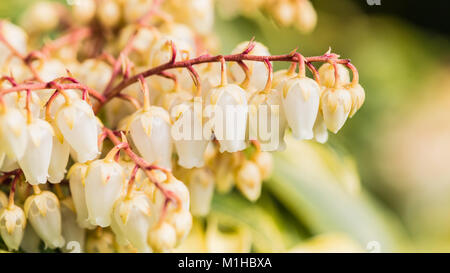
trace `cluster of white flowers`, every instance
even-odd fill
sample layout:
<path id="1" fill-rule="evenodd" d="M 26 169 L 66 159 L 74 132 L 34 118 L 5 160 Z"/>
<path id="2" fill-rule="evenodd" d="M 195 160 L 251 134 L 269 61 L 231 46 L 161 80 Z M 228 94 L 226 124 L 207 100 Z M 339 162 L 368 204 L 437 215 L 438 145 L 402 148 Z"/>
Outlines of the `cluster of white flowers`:
<path id="1" fill-rule="evenodd" d="M 332 54 L 326 54 L 319 60 L 325 62 L 318 71 L 299 54 L 283 55 L 292 62 L 291 68 L 273 73 L 269 50 L 259 42 L 242 42 L 229 56 L 242 57 L 227 63 L 226 56 L 200 55 L 216 49 L 210 39 L 214 17 L 212 0 L 168 0 L 159 8 L 158 0 L 77 0 L 71 7 L 71 20 L 76 27 L 89 27 L 89 32 L 80 31 L 59 41 L 61 45 L 33 51 L 27 35 L 37 36 L 56 27 L 61 20 L 61 6 L 50 2 L 42 2 L 30 7 L 21 19 L 22 25 L 27 31 L 7 21 L 0 22 L 0 71 L 3 76 L 0 81 L 0 172 L 2 181 L 11 181 L 10 198 L 0 191 L 0 234 L 9 249 L 28 248 L 22 237 L 38 236 L 50 248 L 62 248 L 65 252 L 77 242 L 81 250 L 110 251 L 112 242 L 122 251 L 165 252 L 172 250 L 186 237 L 192 227 L 192 216 L 207 216 L 214 192 L 227 193 L 235 186 L 249 201 L 256 201 L 261 193 L 262 182 L 270 176 L 273 164 L 270 152 L 285 150 L 284 136 L 287 129 L 299 140 L 315 139 L 323 144 L 328 139 L 328 129 L 335 134 L 361 106 L 364 100 L 364 91 L 359 84 L 356 69 L 349 63 Z M 226 113 L 220 117 L 207 115 L 207 108 Z M 316 80 L 307 77 L 305 73 L 306 64 L 313 70 Z M 187 138 L 174 138 L 174 129 L 181 129 Z M 270 140 L 259 131 L 261 127 L 269 131 Z M 34 193 L 19 188 L 31 184 Z M 106 137 L 113 142 L 114 148 L 103 143 Z M 71 42 L 77 39 L 86 39 L 85 43 Z M 345 64 L 353 71 L 353 80 Z M 200 123 L 200 135 L 194 128 Z M 157 73 L 145 75 L 153 68 Z M 308 1 L 300 1 L 302 5 L 310 5 Z M 94 45 L 101 43 L 100 52 Z M 101 24 L 100 31 L 92 27 Z M 299 72 L 294 72 L 298 62 Z M 86 230 L 91 230 L 86 240 Z M 190 63 L 197 57 L 198 63 Z M 32 228 L 27 227 L 27 218 Z"/>

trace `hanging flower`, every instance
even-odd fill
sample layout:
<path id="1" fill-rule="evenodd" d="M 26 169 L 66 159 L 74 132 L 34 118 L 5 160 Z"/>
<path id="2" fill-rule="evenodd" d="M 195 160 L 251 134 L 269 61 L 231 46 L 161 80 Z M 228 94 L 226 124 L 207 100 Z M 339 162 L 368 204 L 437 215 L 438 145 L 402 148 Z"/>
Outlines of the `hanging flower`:
<path id="1" fill-rule="evenodd" d="M 64 246 L 65 241 L 61 234 L 61 218 L 60 205 L 56 195 L 48 191 L 38 191 L 26 199 L 24 206 L 25 214 L 31 224 L 38 235 L 45 243 L 46 247 L 53 248 L 59 248 Z"/>

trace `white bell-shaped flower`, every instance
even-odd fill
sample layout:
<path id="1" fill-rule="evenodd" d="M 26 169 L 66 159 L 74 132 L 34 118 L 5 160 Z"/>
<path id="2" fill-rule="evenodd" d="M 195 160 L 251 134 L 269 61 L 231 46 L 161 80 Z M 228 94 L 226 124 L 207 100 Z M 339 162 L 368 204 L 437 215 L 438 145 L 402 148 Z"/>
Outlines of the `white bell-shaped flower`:
<path id="1" fill-rule="evenodd" d="M 59 200 L 53 192 L 45 191 L 38 192 L 27 198 L 24 205 L 25 215 L 38 235 L 45 243 L 46 247 L 53 248 L 59 248 L 64 246 L 65 241 L 61 234 L 61 216 Z"/>
<path id="2" fill-rule="evenodd" d="M 328 133 L 327 126 L 325 122 L 323 117 L 322 110 L 319 110 L 316 121 L 315 122 L 313 130 L 314 132 L 314 137 L 317 142 L 322 143 L 322 144 L 327 142 L 328 138 Z"/>
<path id="3" fill-rule="evenodd" d="M 127 127 L 130 133 L 133 142 L 139 152 L 146 161 L 170 169 L 171 167 L 172 150 L 171 123 L 169 115 L 162 107 L 152 106 L 147 110 L 138 110 L 129 120 Z"/>
<path id="4" fill-rule="evenodd" d="M 13 160 L 21 159 L 25 152 L 28 139 L 26 120 L 25 116 L 18 109 L 11 107 L 6 107 L 0 110 L 0 151 L 4 151 L 7 155 L 7 156 Z"/>
<path id="5" fill-rule="evenodd" d="M 320 88 L 316 81 L 303 76 L 301 77 L 296 77 L 288 80 L 283 84 L 279 85 L 279 89 L 282 93 L 282 99 L 284 111 L 288 123 L 295 138 L 300 139 L 313 139 L 313 128 L 318 112 L 320 100 Z"/>
<path id="6" fill-rule="evenodd" d="M 66 171 L 66 167 L 69 159 L 70 147 L 67 142 L 63 138 L 63 137 L 56 132 L 54 137 L 53 135 L 53 142 L 52 151 L 49 169 L 49 176 L 48 180 L 52 183 L 60 183 L 64 179 Z"/>
<path id="7" fill-rule="evenodd" d="M 346 88 L 350 93 L 352 100 L 352 106 L 349 115 L 350 118 L 359 110 L 364 102 L 365 98 L 365 92 L 363 88 L 360 84 L 349 84 Z"/>
<path id="8" fill-rule="evenodd" d="M 261 194 L 262 182 L 261 173 L 257 165 L 250 161 L 246 160 L 238 170 L 236 174 L 236 186 L 247 199 L 253 202 L 257 200 Z"/>
<path id="9" fill-rule="evenodd" d="M 94 226 L 89 223 L 88 218 L 88 212 L 86 203 L 85 186 L 85 178 L 88 167 L 86 164 L 79 163 L 75 163 L 68 172 L 69 184 L 71 194 L 77 217 L 77 222 L 79 226 L 83 228 L 92 229 Z"/>
<path id="10" fill-rule="evenodd" d="M 86 101 L 79 99 L 75 99 L 60 108 L 56 115 L 56 123 L 61 133 L 67 142 L 76 152 L 78 161 L 82 163 L 96 158 L 99 153 L 98 144 L 98 135 L 97 120 L 91 106 Z"/>
<path id="11" fill-rule="evenodd" d="M 204 164 L 204 153 L 209 142 L 209 137 L 203 135 L 203 122 L 202 105 L 200 100 L 196 101 L 177 105 L 172 111 L 172 115 L 174 122 L 171 129 L 173 138 L 178 156 L 178 164 L 185 168 L 202 167 Z"/>
<path id="12" fill-rule="evenodd" d="M 253 140 L 258 140 L 261 146 L 261 151 L 281 151 L 285 149 L 286 145 L 284 139 L 287 123 L 282 104 L 281 95 L 281 91 L 273 89 L 268 93 L 262 92 L 254 93 L 249 101 L 249 138 Z"/>
<path id="13" fill-rule="evenodd" d="M 195 50 L 191 46 L 189 42 L 170 35 L 162 35 L 153 45 L 151 50 L 149 64 L 150 62 L 150 67 L 155 67 L 169 62 L 172 58 L 172 44 L 174 44 L 176 49 L 176 61 L 182 61 L 183 57 L 195 55 Z M 183 68 L 175 68 L 167 71 L 176 74 L 179 85 L 190 92 L 193 89 L 194 85 L 188 71 Z M 173 90 L 175 86 L 173 80 L 162 77 L 156 77 L 150 83 L 151 87 L 160 91 L 168 91 Z"/>
<path id="14" fill-rule="evenodd" d="M 321 86 L 328 87 L 333 87 L 335 84 L 335 70 L 333 65 L 329 63 L 325 63 L 318 69 L 320 80 Z M 350 83 L 350 76 L 349 71 L 344 65 L 340 64 L 336 64 L 337 68 L 338 68 L 339 82 L 343 84 L 347 84 Z"/>
<path id="15" fill-rule="evenodd" d="M 181 204 L 173 203 L 175 202 L 170 202 L 167 210 L 169 214 L 170 213 L 175 210 L 184 209 L 189 211 L 190 204 L 190 200 L 189 191 L 186 185 L 181 181 L 176 178 L 170 174 L 165 181 L 161 183 L 162 187 L 167 191 L 169 191 L 176 195 L 177 199 Z M 165 202 L 166 198 L 160 190 L 155 191 L 155 200 L 154 202 L 156 207 L 155 212 L 156 219 L 159 219 L 159 215 L 157 215 L 161 210 Z"/>
<path id="16" fill-rule="evenodd" d="M 324 120 L 328 128 L 331 132 L 336 133 L 341 129 L 348 117 L 352 106 L 352 99 L 350 94 L 348 90 L 341 88 L 327 88 L 324 92 L 321 99 L 321 106 L 323 113 Z"/>
<path id="17" fill-rule="evenodd" d="M 248 68 L 251 74 L 249 84 L 249 89 L 256 90 L 262 90 L 265 86 L 268 75 L 268 70 L 264 63 L 260 62 L 244 61 Z M 245 78 L 245 73 L 240 66 L 236 63 L 231 63 L 229 70 L 232 79 L 237 83 L 241 83 Z M 254 47 L 249 53 L 249 55 L 270 56 L 270 53 L 267 48 L 262 44 L 258 42 L 254 42 Z M 237 54 L 242 52 L 248 46 L 249 42 L 245 41 L 237 45 L 231 54 Z"/>
<path id="18" fill-rule="evenodd" d="M 148 242 L 152 249 L 158 252 L 169 252 L 176 246 L 177 240 L 177 236 L 175 228 L 169 223 L 164 222 L 156 226 L 149 230 L 148 238 Z"/>
<path id="19" fill-rule="evenodd" d="M 111 217 L 114 204 L 121 194 L 124 184 L 125 178 L 122 167 L 115 161 L 107 157 L 107 158 L 90 162 L 88 168 L 85 179 L 85 195 L 89 218 L 88 219 L 91 224 L 103 227 L 109 226 L 111 222 Z"/>
<path id="20" fill-rule="evenodd" d="M 225 84 L 211 90 L 206 102 L 205 114 L 209 120 L 208 123 L 214 132 L 214 134 L 220 145 L 220 152 L 235 152 L 243 150 L 247 147 L 246 136 L 248 108 L 246 94 L 244 90 L 240 86 L 233 84 Z"/>
<path id="21" fill-rule="evenodd" d="M 53 145 L 53 139 L 54 133 L 53 129 L 49 123 L 41 119 L 33 119 L 32 122 L 27 125 L 28 141 L 26 147 L 26 151 L 22 158 L 18 162 L 20 167 L 25 175 L 26 181 L 32 185 L 45 184 L 47 181 Z"/>
<path id="22" fill-rule="evenodd" d="M 62 249 L 63 252 L 78 253 L 84 252 L 84 249 L 86 233 L 85 229 L 80 227 L 77 222 L 77 216 L 75 212 L 75 208 L 71 198 L 67 198 L 61 201 L 61 206 L 62 228 L 62 235 L 65 240 L 65 245 Z"/>
<path id="23" fill-rule="evenodd" d="M 147 196 L 142 192 L 135 191 L 118 200 L 114 207 L 113 216 L 114 220 L 118 227 L 128 240 L 138 251 L 147 253 L 152 251 L 151 247 L 149 247 L 147 239 L 148 235 L 148 230 L 154 225 L 154 218 L 151 217 L 152 213 L 151 202 Z"/>
<path id="24" fill-rule="evenodd" d="M 189 177 L 189 181 L 188 185 L 190 196 L 190 210 L 194 216 L 205 216 L 209 213 L 212 200 L 214 193 L 214 177 L 211 172 L 204 168 L 194 169 L 190 172 Z"/>
<path id="25" fill-rule="evenodd" d="M 3 240 L 7 246 L 9 250 L 18 250 L 19 247 L 22 241 L 26 224 L 26 220 L 25 215 L 22 209 L 16 205 L 12 204 L 11 206 L 6 206 L 0 210 L 0 233 Z"/>

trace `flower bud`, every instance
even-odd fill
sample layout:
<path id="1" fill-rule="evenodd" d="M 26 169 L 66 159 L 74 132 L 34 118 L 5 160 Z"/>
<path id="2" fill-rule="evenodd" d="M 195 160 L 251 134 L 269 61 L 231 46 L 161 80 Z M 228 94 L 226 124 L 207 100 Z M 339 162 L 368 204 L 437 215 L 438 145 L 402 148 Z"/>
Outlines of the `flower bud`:
<path id="1" fill-rule="evenodd" d="M 97 91 L 101 91 L 105 89 L 111 77 L 112 71 L 112 67 L 105 62 L 96 59 L 88 59 L 83 62 L 75 72 L 75 75 L 81 82 Z"/>
<path id="2" fill-rule="evenodd" d="M 171 225 L 165 222 L 164 222 L 149 230 L 148 239 L 149 244 L 155 251 L 160 252 L 169 252 L 176 246 L 177 240 L 177 236 L 175 228 Z"/>
<path id="3" fill-rule="evenodd" d="M 85 101 L 80 99 L 76 99 L 65 105 L 60 108 L 56 115 L 56 123 L 65 140 L 76 152 L 78 161 L 82 163 L 96 158 L 99 153 L 98 146 L 98 135 L 97 120 L 91 106 Z"/>
<path id="4" fill-rule="evenodd" d="M 6 206 L 0 209 L 0 233 L 3 240 L 7 246 L 9 250 L 18 250 L 19 247 L 22 241 L 26 224 L 26 220 L 25 215 L 22 209 L 15 205 L 10 206 Z"/>
<path id="5" fill-rule="evenodd" d="M 61 218 L 60 205 L 56 195 L 48 191 L 42 191 L 27 198 L 24 205 L 25 214 L 37 234 L 45 243 L 46 247 L 57 248 L 64 246 L 64 239 L 61 234 Z"/>
<path id="6" fill-rule="evenodd" d="M 167 111 L 160 107 L 151 106 L 149 110 L 138 110 L 130 119 L 127 126 L 134 144 L 139 152 L 146 161 L 169 169 L 171 168 L 172 148 L 171 129 L 170 131 L 171 122 Z"/>
<path id="7" fill-rule="evenodd" d="M 324 63 L 318 70 L 320 79 L 321 86 L 327 87 L 329 88 L 334 87 L 335 83 L 335 72 L 334 67 L 332 64 L 328 63 Z M 341 64 L 337 64 L 339 78 L 339 82 L 343 84 L 347 84 L 350 83 L 350 75 L 348 70 L 345 66 Z"/>
<path id="8" fill-rule="evenodd" d="M 51 2 L 45 1 L 41 1 L 33 4 L 25 11 L 21 19 L 21 24 L 27 31 L 32 32 L 42 32 L 49 31 L 57 27 L 59 22 L 59 18 L 57 8 L 55 4 Z"/>
<path id="9" fill-rule="evenodd" d="M 92 229 L 93 225 L 90 224 L 88 220 L 88 212 L 86 203 L 85 190 L 85 178 L 88 166 L 86 164 L 76 163 L 71 167 L 68 173 L 70 191 L 77 216 L 77 222 L 80 227 L 85 228 Z"/>
<path id="10" fill-rule="evenodd" d="M 325 122 L 323 117 L 322 110 L 319 110 L 314 126 L 313 130 L 314 132 L 314 137 L 317 142 L 322 143 L 322 144 L 327 142 L 328 138 L 328 133 L 327 126 Z"/>
<path id="11" fill-rule="evenodd" d="M 267 152 L 258 152 L 260 153 L 256 153 L 252 159 L 253 161 L 258 167 L 259 168 L 262 180 L 268 179 L 271 175 L 273 170 L 273 159 L 272 154 L 271 154 Z"/>
<path id="12" fill-rule="evenodd" d="M 321 107 L 323 112 L 323 116 L 328 129 L 333 133 L 337 133 L 342 127 L 345 123 L 351 109 L 352 101 L 350 93 L 346 90 L 341 88 L 337 89 L 333 88 L 329 88 L 324 91 L 322 96 L 321 103 Z"/>
<path id="13" fill-rule="evenodd" d="M 111 28 L 117 25 L 119 22 L 121 18 L 121 12 L 119 4 L 114 0 L 108 0 L 104 1 L 100 1 L 98 4 L 97 9 L 97 17 L 102 25 L 106 27 Z"/>
<path id="14" fill-rule="evenodd" d="M 185 168 L 202 167 L 204 164 L 204 154 L 210 139 L 203 136 L 202 118 L 203 120 L 202 111 L 202 106 L 200 102 L 195 102 L 193 103 L 185 103 L 177 105 L 172 112 L 174 123 L 171 130 L 178 156 L 178 164 Z"/>
<path id="15" fill-rule="evenodd" d="M 148 231 L 153 225 L 156 219 L 152 215 L 151 203 L 148 197 L 142 192 L 135 191 L 130 194 L 116 201 L 113 212 L 114 221 L 121 232 L 120 233 L 140 252 L 148 253 L 153 251 L 148 245 L 147 236 L 148 238 Z"/>
<path id="16" fill-rule="evenodd" d="M 111 221 L 111 216 L 114 204 L 119 197 L 124 186 L 125 178 L 122 167 L 116 162 L 104 159 L 102 160 L 96 160 L 89 163 L 85 179 L 85 191 L 86 203 L 89 217 L 88 220 L 92 225 L 98 225 L 102 227 L 106 227 L 110 225 Z"/>
<path id="17" fill-rule="evenodd" d="M 152 6 L 153 4 L 153 0 L 126 0 L 128 1 L 123 1 L 124 3 L 123 11 L 126 22 L 131 23 L 136 23 L 143 15 L 147 13 Z"/>
<path id="18" fill-rule="evenodd" d="M 296 19 L 295 24 L 298 30 L 299 30 L 303 33 L 309 33 L 313 31 L 317 23 L 317 14 L 315 10 L 310 1 L 306 0 L 301 0 L 303 1 L 296 1 L 296 7 L 297 5 L 296 14 Z"/>
<path id="19" fill-rule="evenodd" d="M 138 27 L 135 25 L 128 25 L 121 30 L 118 42 L 118 49 L 120 50 L 126 46 L 131 36 L 135 35 L 133 46 L 134 51 L 129 54 L 130 58 L 134 63 L 138 64 L 147 65 L 148 60 L 151 49 L 158 37 L 158 33 L 151 29 L 147 28 Z"/>
<path id="20" fill-rule="evenodd" d="M 0 110 L 0 151 L 4 151 L 9 158 L 14 161 L 21 158 L 24 155 L 28 139 L 26 120 L 24 116 L 19 109 L 8 107 Z"/>
<path id="21" fill-rule="evenodd" d="M 194 216 L 205 216 L 209 213 L 212 200 L 214 192 L 214 185 L 215 183 L 213 174 L 205 168 L 201 168 L 199 169 L 194 169 L 190 172 L 189 177 L 189 181 L 188 185 L 190 196 L 191 207 L 190 210 Z"/>
<path id="22" fill-rule="evenodd" d="M 246 160 L 242 165 L 237 171 L 236 176 L 236 186 L 247 199 L 253 202 L 257 200 L 261 193 L 262 182 L 261 173 L 257 165 L 250 161 Z"/>
<path id="23" fill-rule="evenodd" d="M 71 12 L 73 17 L 73 21 L 80 24 L 85 24 L 92 20 L 95 15 L 96 7 L 96 5 L 95 0 L 79 0 L 76 4 L 71 6 Z"/>
<path id="24" fill-rule="evenodd" d="M 253 94 L 249 102 L 249 138 L 251 139 L 258 140 L 263 151 L 280 151 L 284 150 L 286 145 L 284 139 L 285 132 L 287 125 L 286 119 L 282 105 L 281 92 L 280 90 L 270 90 L 270 93 L 266 94 L 263 92 Z"/>
<path id="25" fill-rule="evenodd" d="M 85 239 L 86 235 L 85 229 L 80 227 L 77 223 L 77 216 L 75 212 L 75 208 L 71 198 L 66 199 L 61 201 L 62 207 L 61 205 L 62 228 L 62 235 L 65 240 L 66 245 L 62 249 L 63 252 L 78 253 L 84 252 Z"/>
<path id="26" fill-rule="evenodd" d="M 247 126 L 248 105 L 245 91 L 237 85 L 233 84 L 228 84 L 223 86 L 220 86 L 211 90 L 206 102 L 207 107 L 206 111 L 212 111 L 210 114 L 208 123 L 213 131 L 216 138 L 219 142 L 220 146 L 220 152 L 235 152 L 243 150 L 248 146 L 245 139 Z"/>
<path id="27" fill-rule="evenodd" d="M 262 62 L 244 61 L 248 68 L 251 74 L 249 83 L 249 87 L 250 91 L 261 90 L 263 89 L 266 83 L 268 76 L 268 71 L 265 64 Z M 236 83 L 241 83 L 245 78 L 245 74 L 241 67 L 236 63 L 232 62 L 229 67 L 229 71 L 232 79 L 234 79 Z M 270 56 L 270 53 L 266 47 L 262 44 L 258 42 L 254 42 L 255 46 L 248 54 L 251 55 L 266 56 Z M 248 46 L 249 42 L 246 41 L 241 43 L 236 46 L 232 53 L 233 54 L 241 53 Z"/>
<path id="28" fill-rule="evenodd" d="M 350 118 L 359 110 L 364 102 L 365 98 L 365 94 L 364 90 L 360 84 L 356 84 L 356 85 L 349 84 L 346 88 L 350 93 L 352 100 L 352 106 L 349 115 Z"/>
<path id="29" fill-rule="evenodd" d="M 274 5 L 272 8 L 273 16 L 277 23 L 281 25 L 282 26 L 287 27 L 291 25 L 294 22 L 295 18 L 295 10 L 291 2 L 292 1 L 275 1 Z"/>
<path id="30" fill-rule="evenodd" d="M 31 123 L 27 125 L 28 141 L 26 147 L 26 151 L 22 158 L 18 162 L 20 167 L 25 175 L 26 181 L 32 185 L 43 184 L 47 182 L 49 168 L 53 145 L 53 137 L 54 133 L 53 129 L 49 123 L 41 119 L 34 119 Z"/>
<path id="31" fill-rule="evenodd" d="M 312 131 L 319 107 L 320 97 L 320 86 L 313 80 L 306 77 L 297 77 L 286 81 L 284 85 L 279 85 L 282 95 L 283 106 L 287 121 L 295 138 L 300 139 L 313 139 L 313 131 Z"/>

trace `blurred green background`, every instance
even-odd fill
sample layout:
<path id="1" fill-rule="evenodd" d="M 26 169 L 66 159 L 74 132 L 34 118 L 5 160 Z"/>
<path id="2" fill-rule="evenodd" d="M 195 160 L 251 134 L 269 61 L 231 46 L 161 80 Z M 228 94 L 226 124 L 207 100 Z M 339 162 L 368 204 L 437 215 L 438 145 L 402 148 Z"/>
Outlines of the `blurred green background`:
<path id="1" fill-rule="evenodd" d="M 262 198 L 255 204 L 251 204 L 238 194 L 224 196 L 216 195 L 208 224 L 218 221 L 235 227 L 234 234 L 204 232 L 196 228 L 181 249 L 193 251 L 192 240 L 211 240 L 205 244 L 228 240 L 230 249 L 244 249 L 248 244 L 253 251 L 395 251 L 450 251 L 450 43 L 448 33 L 442 26 L 416 24 L 393 12 L 383 12 L 381 7 L 367 6 L 366 1 L 332 0 L 312 1 L 318 13 L 318 26 L 312 34 L 302 35 L 293 28 L 282 29 L 256 10 L 250 17 L 238 16 L 232 19 L 216 18 L 216 31 L 224 53 L 230 52 L 236 44 L 252 37 L 268 46 L 272 54 L 287 53 L 297 46 L 304 56 L 321 55 L 330 48 L 345 58 L 350 58 L 359 70 L 361 82 L 366 91 L 366 102 L 354 118 L 350 119 L 338 135 L 331 136 L 327 145 L 289 140 L 287 152 L 275 155 L 275 171 L 272 179 L 265 183 Z M 0 1 L 0 16 L 14 19 L 31 0 L 4 1 Z M 433 11 L 433 2 L 427 2 L 428 10 Z M 429 14 L 431 22 L 434 14 Z"/>

